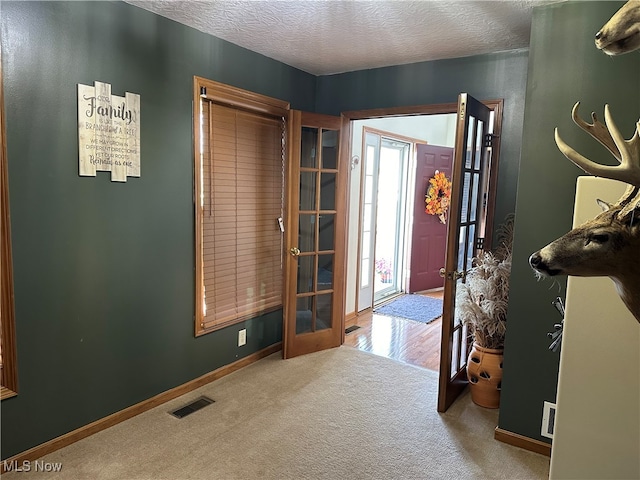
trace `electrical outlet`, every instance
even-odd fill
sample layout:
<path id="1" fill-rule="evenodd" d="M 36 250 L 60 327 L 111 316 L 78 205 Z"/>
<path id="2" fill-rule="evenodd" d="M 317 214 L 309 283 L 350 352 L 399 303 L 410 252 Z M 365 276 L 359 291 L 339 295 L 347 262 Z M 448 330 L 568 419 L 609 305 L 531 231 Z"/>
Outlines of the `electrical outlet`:
<path id="1" fill-rule="evenodd" d="M 555 403 L 545 401 L 544 403 L 541 433 L 542 436 L 553 439 L 555 422 L 556 408 L 557 408 Z"/>
<path id="2" fill-rule="evenodd" d="M 246 329 L 243 329 L 238 332 L 238 346 L 243 346 L 246 344 L 247 340 L 247 334 Z"/>

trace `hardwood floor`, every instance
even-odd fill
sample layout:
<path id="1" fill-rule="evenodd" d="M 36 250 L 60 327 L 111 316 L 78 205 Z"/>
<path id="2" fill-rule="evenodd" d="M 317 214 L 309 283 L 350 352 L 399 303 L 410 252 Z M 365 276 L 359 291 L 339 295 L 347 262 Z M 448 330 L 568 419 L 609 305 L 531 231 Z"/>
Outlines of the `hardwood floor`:
<path id="1" fill-rule="evenodd" d="M 362 350 L 435 371 L 439 370 L 441 334 L 441 318 L 428 324 L 396 317 L 390 317 L 373 313 L 369 313 L 365 315 L 360 315 L 354 325 L 361 327 L 347 334 L 345 338 L 345 344 Z M 426 295 L 441 299 L 443 291 L 425 293 Z"/>

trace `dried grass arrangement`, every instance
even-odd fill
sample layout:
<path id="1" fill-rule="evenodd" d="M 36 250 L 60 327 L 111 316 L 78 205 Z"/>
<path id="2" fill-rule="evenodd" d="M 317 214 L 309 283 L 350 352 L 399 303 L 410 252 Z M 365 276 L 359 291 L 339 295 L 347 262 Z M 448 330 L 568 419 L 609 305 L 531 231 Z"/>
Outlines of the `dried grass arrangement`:
<path id="1" fill-rule="evenodd" d="M 509 294 L 509 282 L 512 259 L 513 223 L 514 218 L 511 214 L 499 229 L 499 247 L 493 252 L 484 252 L 474 259 L 472 268 L 467 272 L 465 282 L 458 285 L 456 296 L 456 314 L 473 336 L 476 343 L 482 347 L 492 349 L 503 349 L 506 330 L 507 310 Z"/>

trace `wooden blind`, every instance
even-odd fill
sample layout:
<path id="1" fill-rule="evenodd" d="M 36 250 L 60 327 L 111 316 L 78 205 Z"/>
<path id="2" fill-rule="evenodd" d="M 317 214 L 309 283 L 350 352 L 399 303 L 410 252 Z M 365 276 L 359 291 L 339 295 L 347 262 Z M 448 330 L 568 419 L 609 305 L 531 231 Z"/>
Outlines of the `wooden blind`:
<path id="1" fill-rule="evenodd" d="M 203 329 L 220 328 L 280 308 L 282 304 L 282 236 L 277 219 L 283 215 L 283 147 L 284 119 L 250 112 L 202 99 L 202 163 L 201 208 L 202 222 L 201 255 L 203 267 Z"/>

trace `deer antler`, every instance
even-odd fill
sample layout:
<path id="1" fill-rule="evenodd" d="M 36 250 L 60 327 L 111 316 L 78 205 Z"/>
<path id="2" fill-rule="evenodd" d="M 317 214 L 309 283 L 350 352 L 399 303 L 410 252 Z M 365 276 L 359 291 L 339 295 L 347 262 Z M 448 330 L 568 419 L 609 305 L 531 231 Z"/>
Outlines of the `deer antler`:
<path id="1" fill-rule="evenodd" d="M 559 135 L 557 127 L 555 131 L 555 141 L 561 152 L 571 161 L 586 172 L 592 175 L 621 181 L 640 188 L 640 120 L 633 136 L 629 140 L 625 140 L 612 119 L 608 105 L 605 105 L 605 125 L 598 121 L 594 113 L 592 114 L 593 124 L 589 124 L 578 117 L 579 102 L 573 106 L 572 117 L 576 124 L 607 148 L 620 162 L 620 166 L 608 166 L 595 163 L 577 152 L 563 141 Z"/>
<path id="2" fill-rule="evenodd" d="M 590 134 L 595 139 L 608 149 L 613 156 L 621 162 L 621 154 L 612 137 L 606 125 L 598 120 L 595 111 L 591 113 L 593 123 L 590 124 L 580 118 L 578 113 L 580 102 L 576 102 L 572 110 L 572 119 L 582 130 Z"/>

